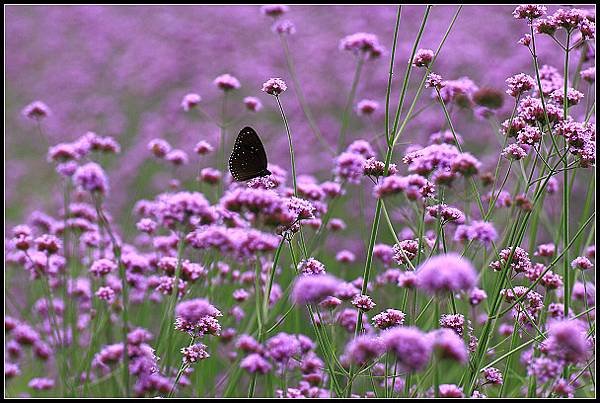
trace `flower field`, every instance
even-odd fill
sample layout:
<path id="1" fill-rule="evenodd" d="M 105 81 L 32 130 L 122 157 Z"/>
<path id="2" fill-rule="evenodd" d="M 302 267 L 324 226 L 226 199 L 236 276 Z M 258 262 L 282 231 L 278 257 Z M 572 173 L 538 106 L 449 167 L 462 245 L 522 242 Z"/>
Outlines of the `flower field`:
<path id="1" fill-rule="evenodd" d="M 595 397 L 595 45 L 595 6 L 523 5 L 516 6 L 434 5 L 5 6 L 5 397 L 296 398 Z"/>

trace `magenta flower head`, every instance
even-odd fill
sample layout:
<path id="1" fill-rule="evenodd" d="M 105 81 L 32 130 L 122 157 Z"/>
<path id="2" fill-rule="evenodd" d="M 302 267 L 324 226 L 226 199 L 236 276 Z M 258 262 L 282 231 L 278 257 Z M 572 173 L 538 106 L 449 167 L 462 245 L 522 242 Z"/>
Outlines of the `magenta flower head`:
<path id="1" fill-rule="evenodd" d="M 109 190 L 108 180 L 104 171 L 97 163 L 91 162 L 77 168 L 73 176 L 74 183 L 80 190 L 89 192 L 93 194 L 98 194 L 105 195 Z"/>
<path id="2" fill-rule="evenodd" d="M 262 87 L 262 91 L 274 96 L 278 96 L 287 90 L 287 86 L 284 80 L 280 78 L 271 78 L 265 82 Z"/>
<path id="3" fill-rule="evenodd" d="M 419 49 L 416 53 L 414 58 L 413 61 L 413 65 L 416 67 L 427 67 L 432 61 L 434 57 L 434 53 L 432 50 L 428 49 Z"/>
<path id="4" fill-rule="evenodd" d="M 575 320 L 558 320 L 550 323 L 549 328 L 549 336 L 546 344 L 547 350 L 549 355 L 560 359 L 570 363 L 576 363 L 585 361 L 589 352 L 591 351 L 591 345 L 586 337 L 586 327 L 583 322 Z"/>
<path id="5" fill-rule="evenodd" d="M 438 353 L 440 358 L 456 361 L 462 364 L 466 363 L 468 359 L 468 352 L 463 339 L 453 331 L 449 329 L 442 328 L 434 331 L 428 335 L 431 339 L 432 344 Z"/>
<path id="6" fill-rule="evenodd" d="M 483 376 L 486 381 L 486 383 L 494 385 L 502 385 L 503 383 L 503 379 L 502 372 L 496 368 L 492 367 L 488 367 L 490 368 L 486 368 L 483 372 Z"/>
<path id="7" fill-rule="evenodd" d="M 276 18 L 288 12 L 289 11 L 289 7 L 285 5 L 279 4 L 269 4 L 271 5 L 266 5 L 261 7 L 260 10 L 263 15 L 271 17 Z"/>
<path id="8" fill-rule="evenodd" d="M 272 359 L 277 362 L 286 362 L 292 358 L 301 354 L 301 346 L 300 342 L 296 336 L 282 332 L 266 341 L 266 350 Z"/>
<path id="9" fill-rule="evenodd" d="M 311 257 L 301 261 L 298 265 L 298 271 L 302 273 L 302 274 L 306 276 L 317 275 L 323 275 L 326 271 L 324 264 L 314 258 Z"/>
<path id="10" fill-rule="evenodd" d="M 197 343 L 187 347 L 185 347 L 180 350 L 183 356 L 182 359 L 185 365 L 190 365 L 204 359 L 205 359 L 211 356 L 206 350 L 207 346 L 201 343 Z"/>
<path id="11" fill-rule="evenodd" d="M 295 25 L 292 21 L 288 20 L 281 20 L 283 21 L 276 22 L 272 27 L 272 31 L 275 33 L 283 35 L 292 35 L 296 33 L 296 29 Z"/>
<path id="12" fill-rule="evenodd" d="M 517 6 L 513 12 L 514 19 L 523 19 L 532 20 L 541 17 L 546 14 L 547 7 L 533 4 L 525 4 Z"/>
<path id="13" fill-rule="evenodd" d="M 245 97 L 243 100 L 245 106 L 249 111 L 256 112 L 260 111 L 262 108 L 262 104 L 260 100 L 258 98 L 254 97 Z"/>
<path id="14" fill-rule="evenodd" d="M 357 114 L 360 115 L 370 115 L 377 111 L 379 107 L 379 103 L 376 101 L 368 99 L 364 99 L 360 101 L 359 101 L 356 108 L 357 110 Z"/>
<path id="15" fill-rule="evenodd" d="M 589 83 L 593 83 L 595 80 L 595 66 L 587 68 L 582 71 L 581 71 L 580 75 L 582 79 Z"/>
<path id="16" fill-rule="evenodd" d="M 22 111 L 22 115 L 30 119 L 38 121 L 43 119 L 51 115 L 51 111 L 49 107 L 45 103 L 41 101 L 34 101 L 26 106 Z"/>
<path id="17" fill-rule="evenodd" d="M 197 298 L 187 301 L 181 302 L 175 307 L 176 325 L 176 329 L 198 336 L 206 334 L 218 334 L 220 330 L 220 326 L 216 318 L 222 316 L 221 312 L 211 304 L 208 300 L 201 298 Z"/>
<path id="18" fill-rule="evenodd" d="M 427 88 L 432 88 L 440 90 L 444 85 L 443 82 L 443 78 L 439 75 L 434 73 L 430 73 L 427 77 L 425 84 L 426 89 Z"/>
<path id="19" fill-rule="evenodd" d="M 535 87 L 535 82 L 533 78 L 525 73 L 520 73 L 508 78 L 506 81 L 508 88 L 506 93 L 513 97 L 517 97 L 521 95 L 525 92 L 529 91 Z"/>
<path id="20" fill-rule="evenodd" d="M 263 375 L 271 371 L 272 365 L 258 353 L 254 353 L 249 355 L 240 362 L 240 367 L 250 373 L 255 374 L 259 374 Z"/>
<path id="21" fill-rule="evenodd" d="M 582 256 L 579 256 L 571 262 L 571 264 L 572 268 L 576 269 L 587 270 L 592 269 L 594 266 L 590 260 L 586 257 Z"/>
<path id="22" fill-rule="evenodd" d="M 209 142 L 202 140 L 198 142 L 194 148 L 194 152 L 199 155 L 205 155 L 209 154 L 214 151 L 214 148 Z"/>
<path id="23" fill-rule="evenodd" d="M 476 283 L 477 274 L 471 263 L 466 259 L 455 253 L 449 253 L 432 257 L 427 260 L 417 268 L 416 272 L 417 278 L 417 286 L 422 289 L 431 294 L 450 292 L 466 291 L 472 288 Z"/>
<path id="24" fill-rule="evenodd" d="M 321 274 L 323 275 L 311 276 L 301 276 L 296 279 L 291 295 L 292 301 L 298 304 L 317 303 L 327 297 L 335 294 L 342 281 L 335 277 L 327 274 Z"/>
<path id="25" fill-rule="evenodd" d="M 242 86 L 237 78 L 229 74 L 224 74 L 217 77 L 213 82 L 218 88 L 224 91 L 229 91 L 234 89 L 238 89 Z"/>
<path id="26" fill-rule="evenodd" d="M 54 388 L 55 384 L 54 380 L 49 378 L 32 378 L 28 384 L 29 387 L 35 390 L 49 390 L 53 388 Z"/>
<path id="27" fill-rule="evenodd" d="M 379 358 L 383 354 L 385 347 L 381 339 L 370 335 L 363 335 L 356 338 L 348 343 L 345 350 L 345 357 L 351 360 L 355 365 L 361 366 Z"/>
<path id="28" fill-rule="evenodd" d="M 187 112 L 200 103 L 201 99 L 201 96 L 195 93 L 188 93 L 190 94 L 186 94 L 181 102 L 181 106 L 184 111 Z"/>
<path id="29" fill-rule="evenodd" d="M 151 140 L 148 144 L 148 149 L 155 157 L 160 158 L 164 158 L 172 149 L 171 145 L 167 141 L 163 139 L 158 138 Z"/>
<path id="30" fill-rule="evenodd" d="M 378 38 L 376 35 L 369 33 L 360 32 L 344 37 L 340 42 L 339 48 L 356 54 L 364 54 L 369 59 L 374 59 L 379 57 L 383 54 L 384 48 L 379 43 Z"/>
<path id="31" fill-rule="evenodd" d="M 503 157 L 511 161 L 520 160 L 526 157 L 528 153 L 524 148 L 525 145 L 523 144 L 520 145 L 516 143 L 514 143 L 507 146 L 501 153 Z"/>
<path id="32" fill-rule="evenodd" d="M 424 333 L 416 327 L 402 327 L 400 326 L 384 331 L 381 335 L 385 349 L 395 354 L 399 364 L 404 370 L 411 371 L 418 371 L 422 369 L 426 366 L 430 359 L 432 351 L 432 344 L 430 338 Z"/>
<path id="33" fill-rule="evenodd" d="M 356 308 L 361 310 L 365 312 L 368 311 L 372 310 L 376 305 L 373 301 L 370 296 L 358 294 L 353 297 L 351 302 Z"/>
<path id="34" fill-rule="evenodd" d="M 386 310 L 374 316 L 372 320 L 375 327 L 384 330 L 393 327 L 398 326 L 403 324 L 406 316 L 404 312 L 394 309 L 386 309 Z"/>

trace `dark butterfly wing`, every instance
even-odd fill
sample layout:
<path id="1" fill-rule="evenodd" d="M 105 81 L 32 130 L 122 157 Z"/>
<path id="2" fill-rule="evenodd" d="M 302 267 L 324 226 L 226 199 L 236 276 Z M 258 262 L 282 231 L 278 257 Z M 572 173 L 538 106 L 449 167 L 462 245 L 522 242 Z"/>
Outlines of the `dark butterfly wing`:
<path id="1" fill-rule="evenodd" d="M 236 139 L 232 153 L 229 159 L 229 168 L 231 173 L 235 180 L 240 181 L 246 181 L 258 177 L 265 176 L 271 174 L 267 169 L 267 157 L 262 143 L 256 132 L 251 127 L 246 127 L 241 130 Z"/>

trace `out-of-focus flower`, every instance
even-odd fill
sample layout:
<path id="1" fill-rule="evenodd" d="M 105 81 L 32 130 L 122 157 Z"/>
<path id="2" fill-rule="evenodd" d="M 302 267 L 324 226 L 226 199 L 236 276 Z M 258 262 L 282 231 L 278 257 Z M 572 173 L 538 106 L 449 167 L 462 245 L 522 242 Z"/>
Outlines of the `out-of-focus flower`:
<path id="1" fill-rule="evenodd" d="M 199 94 L 194 93 L 190 93 L 185 95 L 181 102 L 181 106 L 184 111 L 187 112 L 200 103 L 202 98 Z"/>
<path id="2" fill-rule="evenodd" d="M 213 82 L 218 88 L 224 91 L 229 91 L 234 89 L 238 89 L 242 86 L 237 78 L 229 74 L 224 74 L 217 77 Z"/>
<path id="3" fill-rule="evenodd" d="M 39 121 L 51 115 L 51 111 L 49 107 L 45 103 L 41 101 L 34 101 L 26 106 L 22 111 L 23 116 L 33 120 Z"/>
<path id="4" fill-rule="evenodd" d="M 367 115 L 367 116 L 371 115 L 375 112 L 376 112 L 379 107 L 379 103 L 376 101 L 368 99 L 363 99 L 357 103 L 356 109 L 358 115 Z"/>
<path id="5" fill-rule="evenodd" d="M 317 276 L 302 276 L 296 279 L 292 290 L 291 297 L 292 301 L 298 304 L 314 303 L 318 303 L 326 297 L 334 295 L 341 283 L 341 281 L 335 277 L 325 274 Z"/>
<path id="6" fill-rule="evenodd" d="M 477 274 L 474 268 L 468 260 L 454 253 L 435 256 L 428 259 L 418 267 L 416 271 L 417 277 L 417 283 L 419 287 L 432 294 L 443 292 L 450 292 L 467 291 L 475 286 Z"/>
<path id="7" fill-rule="evenodd" d="M 108 180 L 104 171 L 97 163 L 90 162 L 77 168 L 73 176 L 73 180 L 76 186 L 83 191 L 105 195 L 106 195 L 109 189 Z"/>
<path id="8" fill-rule="evenodd" d="M 340 42 L 339 49 L 349 51 L 358 54 L 364 54 L 367 58 L 372 59 L 379 58 L 385 49 L 379 44 L 378 38 L 376 35 L 369 33 L 360 32 L 344 37 Z"/>
<path id="9" fill-rule="evenodd" d="M 257 112 L 261 110 L 263 106 L 261 102 L 258 98 L 254 97 L 245 97 L 243 100 L 245 106 L 248 110 L 253 112 Z"/>
<path id="10" fill-rule="evenodd" d="M 386 350 L 390 351 L 396 356 L 398 364 L 405 370 L 410 371 L 417 371 L 423 369 L 429 361 L 432 351 L 432 345 L 431 341 L 425 334 L 415 327 L 395 327 L 385 331 L 381 335 Z"/>

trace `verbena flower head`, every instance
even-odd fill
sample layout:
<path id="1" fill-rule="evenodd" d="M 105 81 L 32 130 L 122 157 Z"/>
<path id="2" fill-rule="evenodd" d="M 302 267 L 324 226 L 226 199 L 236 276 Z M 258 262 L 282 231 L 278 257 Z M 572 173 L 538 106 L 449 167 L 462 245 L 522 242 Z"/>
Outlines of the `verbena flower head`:
<path id="1" fill-rule="evenodd" d="M 214 150 L 214 148 L 209 142 L 202 140 L 196 144 L 194 148 L 194 152 L 199 155 L 206 155 L 212 153 Z"/>
<path id="2" fill-rule="evenodd" d="M 368 335 L 360 336 L 349 342 L 346 347 L 344 355 L 354 364 L 360 366 L 364 365 L 377 359 L 381 356 L 384 351 L 385 346 L 379 337 Z"/>
<path id="3" fill-rule="evenodd" d="M 567 88 L 567 106 L 570 107 L 577 105 L 584 97 L 583 93 L 572 88 Z M 550 94 L 551 99 L 560 105 L 564 104 L 564 89 L 557 89 Z"/>
<path id="4" fill-rule="evenodd" d="M 376 304 L 373 301 L 368 295 L 355 295 L 352 300 L 352 305 L 359 309 L 363 311 L 369 311 L 374 308 Z"/>
<path id="5" fill-rule="evenodd" d="M 200 103 L 202 98 L 199 94 L 193 93 L 189 93 L 184 96 L 181 102 L 181 106 L 184 111 L 187 112 Z"/>
<path id="6" fill-rule="evenodd" d="M 571 263 L 572 268 L 577 269 L 584 270 L 588 270 L 593 268 L 594 266 L 590 260 L 586 257 L 582 256 L 578 256 L 580 257 L 575 258 Z"/>
<path id="7" fill-rule="evenodd" d="M 252 374 L 259 374 L 264 375 L 271 371 L 272 365 L 264 357 L 257 353 L 253 353 L 244 358 L 240 363 L 240 367 L 248 372 Z"/>
<path id="8" fill-rule="evenodd" d="M 420 330 L 414 327 L 395 327 L 385 331 L 381 335 L 382 340 L 386 350 L 392 352 L 396 357 L 398 363 L 403 370 L 410 371 L 418 371 L 425 368 L 430 359 L 433 347 L 430 339 Z"/>
<path id="9" fill-rule="evenodd" d="M 525 5 L 520 5 L 516 7 L 513 13 L 514 18 L 518 19 L 522 19 L 533 20 L 541 17 L 546 14 L 547 7 L 533 4 L 523 4 Z"/>
<path id="10" fill-rule="evenodd" d="M 434 57 L 434 53 L 432 50 L 428 49 L 419 49 L 416 53 L 414 58 L 413 61 L 413 65 L 416 67 L 428 67 L 429 65 L 432 61 Z"/>
<path id="11" fill-rule="evenodd" d="M 378 38 L 375 34 L 360 32 L 345 37 L 341 40 L 339 46 L 340 50 L 349 51 L 356 54 L 364 54 L 367 58 L 372 59 L 379 58 L 385 49 L 379 44 Z"/>
<path id="12" fill-rule="evenodd" d="M 506 93 L 513 97 L 518 97 L 522 95 L 522 94 L 531 90 L 535 87 L 535 81 L 532 77 L 524 73 L 520 73 L 505 80 L 508 86 Z"/>
<path id="13" fill-rule="evenodd" d="M 447 253 L 449 254 L 438 255 L 428 259 L 416 269 L 418 287 L 431 294 L 447 292 L 452 292 L 467 291 L 475 286 L 477 274 L 471 263 L 466 259 L 455 253 Z"/>
<path id="14" fill-rule="evenodd" d="M 428 336 L 431 340 L 433 347 L 438 353 L 440 358 L 452 360 L 464 365 L 468 359 L 468 351 L 462 338 L 453 331 L 448 329 L 439 329 L 430 333 Z"/>
<path id="15" fill-rule="evenodd" d="M 443 398 L 463 398 L 464 396 L 464 392 L 463 394 L 462 388 L 454 384 L 443 384 L 439 385 L 439 396 Z"/>
<path id="16" fill-rule="evenodd" d="M 97 163 L 90 162 L 77 168 L 73 176 L 73 180 L 76 186 L 83 191 L 89 192 L 95 194 L 106 195 L 109 189 L 108 180 L 104 171 Z"/>
<path id="17" fill-rule="evenodd" d="M 439 75 L 434 73 L 429 73 L 426 80 L 425 85 L 426 88 L 433 88 L 439 90 L 444 87 L 444 82 L 443 78 Z"/>
<path id="18" fill-rule="evenodd" d="M 492 223 L 484 221 L 475 220 L 468 224 L 459 225 L 456 230 L 454 236 L 454 240 L 464 243 L 468 241 L 476 241 L 486 246 L 490 246 L 498 237 L 497 232 Z"/>
<path id="19" fill-rule="evenodd" d="M 183 356 L 182 359 L 184 364 L 188 365 L 193 364 L 199 361 L 210 357 L 210 355 L 207 351 L 207 346 L 201 343 L 196 343 L 188 347 L 185 347 L 180 350 Z"/>
<path id="20" fill-rule="evenodd" d="M 288 20 L 281 20 L 283 21 L 278 21 L 273 24 L 272 28 L 271 28 L 273 32 L 282 35 L 292 35 L 296 33 L 296 29 L 295 25 L 292 21 Z"/>
<path id="21" fill-rule="evenodd" d="M 170 144 L 166 140 L 162 139 L 152 139 L 148 144 L 148 149 L 155 157 L 159 158 L 163 158 L 170 152 L 172 148 Z"/>
<path id="22" fill-rule="evenodd" d="M 298 304 L 317 303 L 329 296 L 333 296 L 342 282 L 337 278 L 327 274 L 316 276 L 302 276 L 297 278 L 293 286 L 291 297 L 292 301 Z"/>
<path id="23" fill-rule="evenodd" d="M 179 330 L 201 335 L 206 334 L 218 334 L 220 328 L 216 318 L 222 316 L 221 312 L 211 304 L 208 300 L 201 298 L 198 298 L 178 303 L 175 309 L 175 315 L 177 319 L 175 327 Z"/>
<path id="24" fill-rule="evenodd" d="M 245 97 L 243 100 L 245 106 L 248 110 L 253 112 L 257 112 L 261 110 L 263 106 L 261 101 L 258 98 L 254 97 Z"/>
<path id="25" fill-rule="evenodd" d="M 229 74 L 224 74 L 217 77 L 213 82 L 218 88 L 224 91 L 229 91 L 234 89 L 238 89 L 242 86 L 237 78 Z"/>
<path id="26" fill-rule="evenodd" d="M 524 158 L 528 155 L 527 151 L 524 148 L 524 144 L 520 144 L 514 143 L 507 146 L 500 154 L 507 159 L 512 161 L 516 161 L 520 160 Z"/>
<path id="27" fill-rule="evenodd" d="M 569 363 L 576 363 L 584 361 L 589 353 L 591 346 L 586 336 L 586 326 L 581 322 L 577 320 L 564 320 L 560 321 L 553 321 L 549 324 L 548 337 L 546 344 L 547 354 L 564 360 Z"/>
<path id="28" fill-rule="evenodd" d="M 286 362 L 296 356 L 301 355 L 301 344 L 296 336 L 282 332 L 271 338 L 266 341 L 266 350 L 269 356 L 276 362 Z"/>
<path id="29" fill-rule="evenodd" d="M 580 75 L 582 79 L 589 83 L 591 83 L 595 82 L 595 65 L 594 67 L 590 67 L 581 71 Z"/>
<path id="30" fill-rule="evenodd" d="M 304 275 L 319 275 L 325 273 L 325 265 L 316 259 L 312 257 L 301 261 L 298 265 L 298 270 Z"/>
<path id="31" fill-rule="evenodd" d="M 502 385 L 503 383 L 503 377 L 501 372 L 497 368 L 491 367 L 487 367 L 489 368 L 484 369 L 483 374 L 484 380 L 485 378 L 486 383 L 494 385 Z"/>
<path id="32" fill-rule="evenodd" d="M 285 81 L 280 78 L 271 78 L 265 82 L 262 87 L 262 91 L 274 96 L 278 96 L 287 90 L 287 86 Z"/>
<path id="33" fill-rule="evenodd" d="M 386 309 L 386 310 L 374 316 L 372 320 L 375 327 L 384 330 L 392 327 L 399 326 L 403 324 L 406 316 L 404 312 L 394 309 Z"/>
<path id="34" fill-rule="evenodd" d="M 376 101 L 368 99 L 363 99 L 357 103 L 356 109 L 358 115 L 364 115 L 368 116 L 374 114 L 372 113 L 376 112 L 379 107 L 379 103 Z"/>
<path id="35" fill-rule="evenodd" d="M 263 15 L 276 18 L 288 12 L 289 11 L 289 7 L 285 5 L 279 4 L 273 4 L 269 5 L 261 6 L 260 11 Z"/>
<path id="36" fill-rule="evenodd" d="M 22 111 L 22 115 L 30 119 L 34 120 L 39 121 L 51 115 L 51 111 L 49 107 L 45 103 L 41 101 L 34 101 L 26 106 Z"/>

